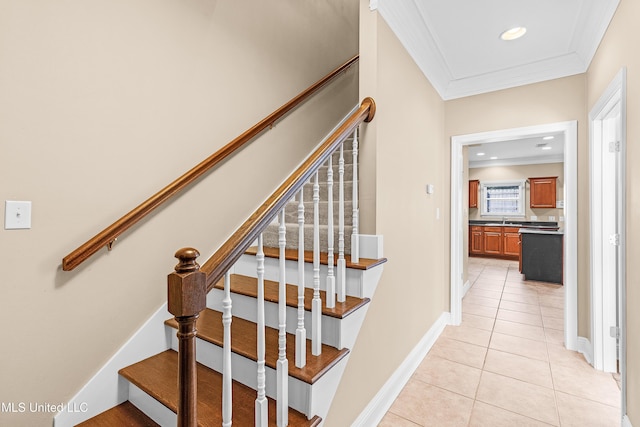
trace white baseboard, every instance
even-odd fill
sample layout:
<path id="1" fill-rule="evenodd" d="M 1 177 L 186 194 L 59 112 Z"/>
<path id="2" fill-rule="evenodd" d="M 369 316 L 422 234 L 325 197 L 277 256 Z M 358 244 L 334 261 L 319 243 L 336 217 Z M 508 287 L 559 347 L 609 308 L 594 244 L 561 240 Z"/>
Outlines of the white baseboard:
<path id="1" fill-rule="evenodd" d="M 593 366 L 593 346 L 587 338 L 583 337 L 578 337 L 577 342 L 577 351 L 583 355 L 585 359 L 589 364 Z"/>
<path id="2" fill-rule="evenodd" d="M 444 329 L 450 320 L 450 313 L 444 311 L 420 341 L 409 354 L 367 406 L 354 422 L 351 427 L 368 427 L 378 425 L 396 398 L 400 393 L 406 384 Z"/>
<path id="3" fill-rule="evenodd" d="M 471 284 L 469 280 L 467 280 L 464 284 L 462 288 L 462 298 L 464 298 L 464 297 L 469 290 L 471 286 Z"/>
<path id="4" fill-rule="evenodd" d="M 142 326 L 111 358 L 67 404 L 64 410 L 54 416 L 54 427 L 60 427 L 73 426 L 127 400 L 128 396 L 128 383 L 118 376 L 119 369 L 161 352 L 170 348 L 170 336 L 168 331 L 164 326 L 164 321 L 171 317 L 165 302 Z M 80 408 L 80 411 L 71 411 L 67 408 Z"/>
<path id="5" fill-rule="evenodd" d="M 625 414 L 623 417 L 622 422 L 622 427 L 633 427 L 629 418 L 628 415 Z"/>

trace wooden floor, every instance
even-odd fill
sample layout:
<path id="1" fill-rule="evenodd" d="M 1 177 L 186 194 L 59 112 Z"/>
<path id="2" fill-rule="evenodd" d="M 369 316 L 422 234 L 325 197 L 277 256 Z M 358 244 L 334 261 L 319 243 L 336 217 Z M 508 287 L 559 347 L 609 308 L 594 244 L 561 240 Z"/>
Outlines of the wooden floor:
<path id="1" fill-rule="evenodd" d="M 348 349 L 339 350 L 323 344 L 321 356 L 313 356 L 311 352 L 311 341 L 307 339 L 307 365 L 303 368 L 295 368 L 295 336 L 287 333 L 287 358 L 289 362 L 289 375 L 309 384 L 313 384 L 333 366 L 349 353 Z M 257 328 L 255 323 L 239 318 L 234 317 L 232 321 L 232 351 L 257 362 Z M 205 308 L 197 322 L 198 337 L 211 343 L 223 347 L 222 313 Z M 275 369 L 278 356 L 278 329 L 266 328 L 265 340 L 266 356 L 265 360 L 266 366 Z M 177 324 L 174 319 L 166 320 L 167 325 L 177 329 Z"/>

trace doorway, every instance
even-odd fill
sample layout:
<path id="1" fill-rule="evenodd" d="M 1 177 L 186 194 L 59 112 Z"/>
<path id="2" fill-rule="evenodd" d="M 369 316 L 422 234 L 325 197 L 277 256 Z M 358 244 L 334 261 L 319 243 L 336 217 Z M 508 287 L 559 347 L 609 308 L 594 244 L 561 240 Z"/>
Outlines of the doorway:
<path id="1" fill-rule="evenodd" d="M 564 207 L 565 220 L 564 227 L 564 323 L 565 345 L 567 349 L 578 350 L 577 324 L 577 121 L 557 123 L 487 132 L 452 137 L 451 174 L 451 300 L 451 324 L 460 325 L 462 318 L 463 276 L 463 253 L 466 249 L 463 244 L 463 239 L 467 229 L 463 227 L 464 219 L 463 186 L 468 184 L 463 180 L 464 167 L 462 150 L 464 146 L 481 143 L 505 141 L 545 135 L 552 133 L 564 133 L 564 159 L 565 171 L 564 192 L 565 196 Z"/>
<path id="2" fill-rule="evenodd" d="M 622 381 L 622 401 L 624 406 L 626 393 L 625 328 L 625 273 L 626 269 L 625 250 L 625 191 L 626 183 L 625 174 L 626 120 L 626 69 L 622 69 L 617 75 L 593 108 L 589 115 L 590 123 L 590 155 L 591 231 L 591 297 L 593 361 L 594 368 L 612 373 L 620 372 Z M 623 414 L 627 412 L 623 406 Z"/>

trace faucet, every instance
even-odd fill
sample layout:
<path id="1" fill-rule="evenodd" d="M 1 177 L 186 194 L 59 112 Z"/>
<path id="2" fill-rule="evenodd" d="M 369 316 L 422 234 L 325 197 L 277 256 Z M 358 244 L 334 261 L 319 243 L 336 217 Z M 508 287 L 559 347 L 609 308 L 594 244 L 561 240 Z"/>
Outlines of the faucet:
<path id="1" fill-rule="evenodd" d="M 503 216 L 502 219 L 502 224 L 504 225 L 506 222 L 506 218 L 507 220 L 506 216 Z"/>

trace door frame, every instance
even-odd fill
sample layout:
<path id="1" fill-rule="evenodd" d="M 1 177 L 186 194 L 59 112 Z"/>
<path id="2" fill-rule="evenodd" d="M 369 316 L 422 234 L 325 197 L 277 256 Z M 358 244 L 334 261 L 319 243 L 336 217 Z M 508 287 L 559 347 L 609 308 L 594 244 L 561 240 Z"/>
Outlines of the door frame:
<path id="1" fill-rule="evenodd" d="M 463 244 L 464 233 L 469 231 L 463 229 L 464 213 L 463 193 L 463 178 L 464 168 L 462 150 L 464 146 L 480 143 L 497 142 L 562 132 L 564 137 L 564 256 L 564 341 L 567 349 L 578 350 L 577 320 L 577 121 L 570 121 L 470 134 L 451 137 L 451 242 L 450 311 L 452 324 L 459 325 L 462 319 L 463 275 L 463 253 L 466 249 Z"/>
<path id="2" fill-rule="evenodd" d="M 601 130 L 603 121 L 614 107 L 619 105 L 620 123 L 619 135 L 620 139 L 619 155 L 620 159 L 616 173 L 618 183 L 617 218 L 619 225 L 618 232 L 620 236 L 618 259 L 616 267 L 618 274 L 618 298 L 619 350 L 620 371 L 622 382 L 622 413 L 626 414 L 626 252 L 626 143 L 626 68 L 621 68 L 589 113 L 590 139 L 590 192 L 591 196 L 590 223 L 591 238 L 590 245 L 591 267 L 591 314 L 592 324 L 591 335 L 592 339 L 594 368 L 601 370 L 605 369 L 604 357 L 605 351 L 605 338 L 609 333 L 605 320 L 610 317 L 615 309 L 616 299 L 607 298 L 607 294 L 611 294 L 612 288 L 607 293 L 604 287 L 601 272 L 602 251 L 598 248 L 604 238 L 602 231 L 603 220 L 599 207 L 602 203 L 602 178 L 603 170 L 602 163 L 598 161 L 600 151 L 607 142 L 602 140 Z"/>

